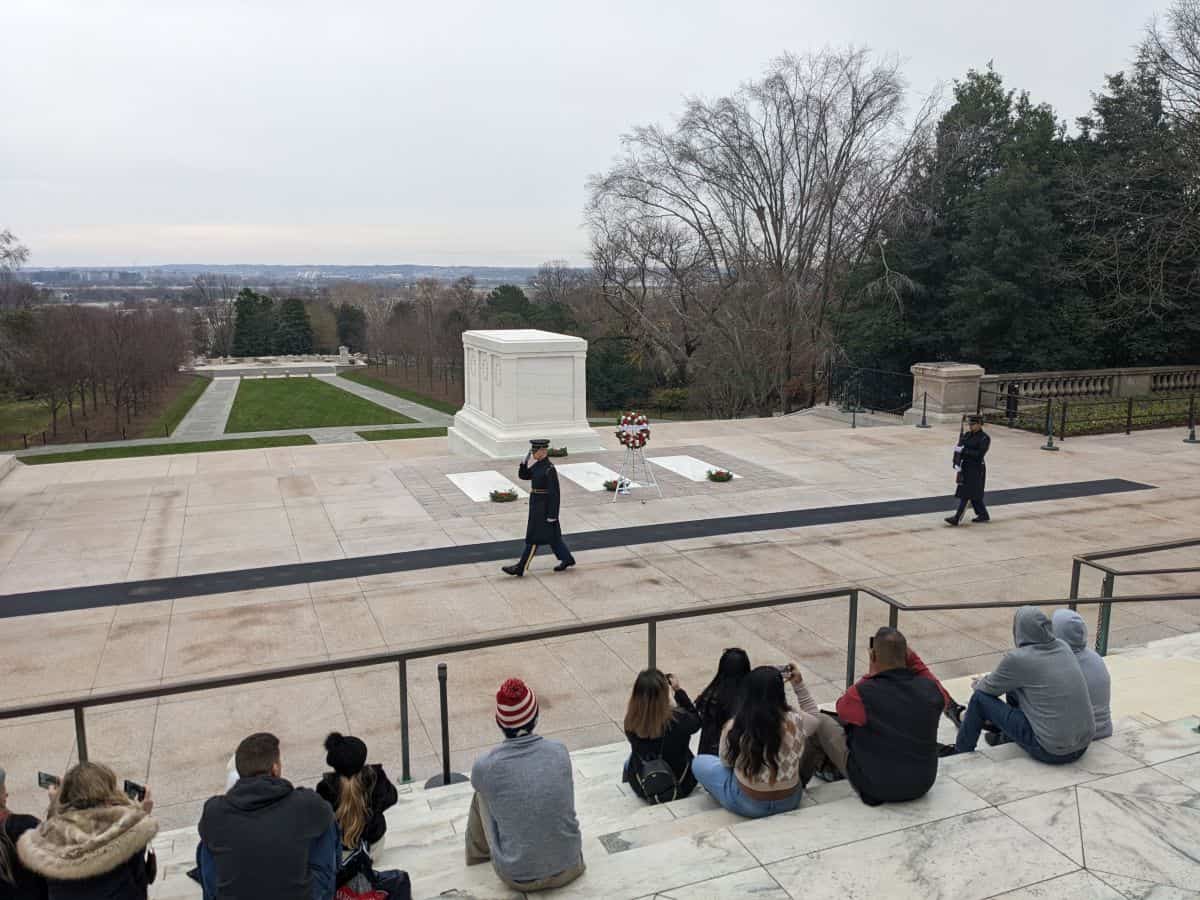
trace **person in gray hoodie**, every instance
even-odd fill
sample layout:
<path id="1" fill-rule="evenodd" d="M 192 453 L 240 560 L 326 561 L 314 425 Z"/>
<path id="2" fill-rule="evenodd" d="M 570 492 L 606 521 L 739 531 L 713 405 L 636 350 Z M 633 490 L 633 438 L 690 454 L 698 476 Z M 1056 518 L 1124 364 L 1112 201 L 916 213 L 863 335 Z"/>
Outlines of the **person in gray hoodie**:
<path id="1" fill-rule="evenodd" d="M 1050 621 L 1038 607 L 1024 606 L 1015 612 L 1013 630 L 1015 648 L 1004 656 L 994 671 L 977 680 L 955 744 L 956 752 L 972 752 L 975 748 L 985 721 L 990 721 L 1007 738 L 1020 746 L 1034 759 L 1051 764 L 1063 764 L 1076 760 L 1085 752 L 1093 737 L 1095 727 L 1088 687 L 1074 653 L 1065 643 L 1055 637 Z M 998 698 L 1005 694 L 1007 702 Z"/>
<path id="2" fill-rule="evenodd" d="M 1087 646 L 1087 625 L 1077 612 L 1061 608 L 1052 615 L 1052 626 L 1055 636 L 1066 643 L 1074 653 L 1087 685 L 1094 718 L 1095 728 L 1094 741 L 1112 736 L 1113 728 L 1110 707 L 1111 684 L 1110 676 L 1103 658 L 1094 650 Z"/>

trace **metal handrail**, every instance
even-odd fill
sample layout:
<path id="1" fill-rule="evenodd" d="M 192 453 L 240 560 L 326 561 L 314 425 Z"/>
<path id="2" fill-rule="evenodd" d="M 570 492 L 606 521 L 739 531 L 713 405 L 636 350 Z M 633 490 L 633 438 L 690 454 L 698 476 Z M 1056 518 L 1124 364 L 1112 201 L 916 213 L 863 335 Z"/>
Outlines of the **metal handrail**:
<path id="1" fill-rule="evenodd" d="M 647 627 L 648 667 L 656 668 L 658 623 L 727 613 L 846 597 L 848 604 L 846 687 L 854 683 L 858 601 L 861 594 L 877 599 L 889 607 L 889 627 L 898 627 L 899 612 L 927 612 L 968 609 L 1013 608 L 1028 605 L 1028 601 L 993 601 L 981 603 L 941 603 L 912 606 L 868 586 L 852 585 L 794 594 L 763 596 L 673 609 L 661 609 L 635 615 L 493 633 L 460 640 L 416 645 L 403 649 L 350 656 L 337 659 L 180 681 L 169 684 L 97 693 L 37 703 L 0 708 L 0 721 L 72 710 L 74 716 L 78 757 L 82 762 L 88 759 L 84 711 L 90 708 L 216 689 L 394 663 L 398 668 L 403 782 L 411 781 L 408 699 L 408 661 L 584 633 L 643 625 Z M 1200 599 L 1200 592 L 1141 595 L 1113 598 L 1111 593 L 1094 598 L 1078 598 L 1078 574 L 1072 579 L 1072 598 L 1036 601 L 1043 604 L 1101 605 L 1103 622 L 1112 603 L 1128 603 Z M 1186 542 L 1163 549 L 1190 545 Z"/>
<path id="2" fill-rule="evenodd" d="M 1200 538 L 1189 538 L 1169 542 L 1081 554 L 1073 557 L 1070 587 L 1070 608 L 1075 610 L 1077 603 L 1083 602 L 1077 599 L 1083 565 L 1095 569 L 1104 574 L 1101 590 L 1101 595 L 1105 602 L 1101 604 L 1099 620 L 1096 632 L 1096 652 L 1106 656 L 1111 622 L 1111 602 L 1120 602 L 1125 598 L 1114 598 L 1116 577 L 1121 576 L 1142 576 L 1172 574 L 1184 574 L 1200 572 L 1200 567 L 1192 566 L 1169 567 L 1145 569 L 1118 569 L 1099 562 L 1098 560 L 1137 556 L 1192 547 L 1200 547 Z"/>

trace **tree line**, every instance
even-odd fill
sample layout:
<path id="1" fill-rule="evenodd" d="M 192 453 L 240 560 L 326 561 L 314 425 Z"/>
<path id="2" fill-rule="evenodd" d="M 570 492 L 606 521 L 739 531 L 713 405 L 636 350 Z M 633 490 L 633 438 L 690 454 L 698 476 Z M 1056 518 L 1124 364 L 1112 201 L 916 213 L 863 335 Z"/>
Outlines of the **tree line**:
<path id="1" fill-rule="evenodd" d="M 190 350 L 185 318 L 176 309 L 103 307 L 60 305 L 6 311 L 0 319 L 0 374 L 13 395 L 35 399 L 49 412 L 52 434 L 57 436 L 64 414 L 72 428 L 102 416 L 99 426 L 116 432 L 175 379 Z"/>
<path id="2" fill-rule="evenodd" d="M 353 353 L 367 350 L 366 313 L 362 308 L 345 302 L 336 305 L 323 298 L 290 297 L 278 300 L 267 294 L 250 288 L 235 289 L 232 279 L 201 276 L 196 279 L 195 285 L 202 302 L 194 310 L 192 320 L 193 351 L 199 356 L 232 357 L 248 357 L 276 355 L 332 354 L 343 344 Z"/>

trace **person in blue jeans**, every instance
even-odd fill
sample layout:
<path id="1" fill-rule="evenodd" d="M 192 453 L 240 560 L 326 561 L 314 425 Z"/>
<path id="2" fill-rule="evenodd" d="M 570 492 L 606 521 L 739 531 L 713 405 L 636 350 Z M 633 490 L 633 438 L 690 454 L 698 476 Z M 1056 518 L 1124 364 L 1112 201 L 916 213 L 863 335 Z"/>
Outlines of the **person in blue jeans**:
<path id="1" fill-rule="evenodd" d="M 739 815 L 755 819 L 798 808 L 803 788 L 822 759 L 827 758 L 845 774 L 846 752 L 844 733 L 834 718 L 820 714 L 795 663 L 782 668 L 771 666 L 756 667 L 743 679 L 737 712 L 722 731 L 719 755 L 700 754 L 691 763 L 695 777 L 721 806 Z M 789 707 L 784 690 L 785 680 L 790 683 L 800 710 Z M 823 753 L 804 753 L 807 741 L 817 741 Z"/>
<path id="2" fill-rule="evenodd" d="M 994 744 L 1007 740 L 1017 744 L 1033 758 L 1049 764 L 1064 764 L 1076 760 L 1085 753 L 1094 736 L 1094 722 L 1087 684 L 1071 647 L 1055 637 L 1050 621 L 1038 607 L 1024 606 L 1014 614 L 1013 632 L 1015 648 L 1004 656 L 994 671 L 976 681 L 955 745 L 957 753 L 974 751 L 986 722 L 991 722 L 999 733 L 988 736 L 988 742 Z"/>

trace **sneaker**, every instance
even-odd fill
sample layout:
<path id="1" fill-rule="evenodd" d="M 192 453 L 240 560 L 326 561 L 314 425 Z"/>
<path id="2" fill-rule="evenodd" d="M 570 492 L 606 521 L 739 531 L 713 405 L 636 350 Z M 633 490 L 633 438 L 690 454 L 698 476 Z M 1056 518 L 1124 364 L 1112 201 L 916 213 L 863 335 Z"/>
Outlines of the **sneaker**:
<path id="1" fill-rule="evenodd" d="M 939 758 L 943 758 L 953 756 L 959 753 L 955 745 L 951 744 L 939 744 L 938 754 Z"/>
<path id="2" fill-rule="evenodd" d="M 559 562 L 553 569 L 554 572 L 561 572 L 575 565 L 575 561 L 573 559 L 565 562 Z"/>
<path id="3" fill-rule="evenodd" d="M 947 524 L 951 526 L 958 526 L 959 522 L 957 518 L 953 516 L 948 516 L 944 520 Z"/>
<path id="4" fill-rule="evenodd" d="M 830 783 L 845 780 L 845 775 L 836 769 L 833 765 L 827 763 L 814 772 L 814 776 L 823 782 Z"/>
<path id="5" fill-rule="evenodd" d="M 985 741 L 991 746 L 997 746 L 1010 743 L 1010 739 L 1002 733 L 997 732 L 995 733 L 989 732 L 984 734 Z"/>
<path id="6" fill-rule="evenodd" d="M 523 572 L 518 565 L 509 565 L 502 567 L 502 571 L 507 574 L 518 577 L 523 577 Z"/>

